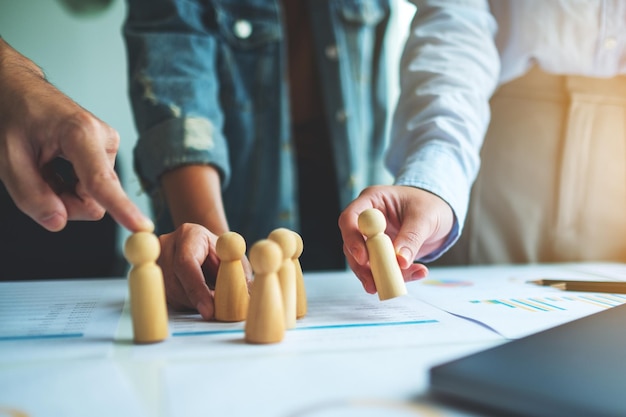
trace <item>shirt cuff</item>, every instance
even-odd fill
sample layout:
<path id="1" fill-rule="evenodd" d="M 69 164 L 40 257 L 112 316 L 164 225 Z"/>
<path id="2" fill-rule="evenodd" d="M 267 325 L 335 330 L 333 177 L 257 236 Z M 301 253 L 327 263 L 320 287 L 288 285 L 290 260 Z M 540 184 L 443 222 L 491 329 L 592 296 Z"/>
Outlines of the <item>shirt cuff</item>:
<path id="1" fill-rule="evenodd" d="M 451 207 L 454 217 L 453 227 L 444 244 L 437 250 L 419 259 L 420 262 L 429 262 L 438 258 L 454 245 L 459 238 L 466 218 L 470 192 L 474 177 L 466 173 L 454 148 L 443 143 L 428 143 L 406 159 L 396 177 L 395 184 L 416 187 L 430 192 L 440 197 Z"/>

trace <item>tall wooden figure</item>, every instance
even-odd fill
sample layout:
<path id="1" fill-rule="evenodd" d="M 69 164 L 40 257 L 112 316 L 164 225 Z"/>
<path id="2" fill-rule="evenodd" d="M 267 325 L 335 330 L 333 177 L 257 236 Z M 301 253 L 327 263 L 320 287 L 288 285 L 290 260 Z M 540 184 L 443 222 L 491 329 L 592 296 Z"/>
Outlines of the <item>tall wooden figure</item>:
<path id="1" fill-rule="evenodd" d="M 301 264 L 299 259 L 303 252 L 303 241 L 301 236 L 297 233 L 292 231 L 296 239 L 296 250 L 292 258 L 294 264 L 296 275 L 296 318 L 299 319 L 305 316 L 308 308 L 306 291 Z"/>
<path id="2" fill-rule="evenodd" d="M 161 250 L 158 238 L 152 232 L 138 232 L 129 236 L 125 244 L 124 251 L 125 257 L 132 266 L 128 274 L 130 304 L 134 338 L 134 343 L 152 343 L 162 341 L 168 337 L 168 318 L 162 270 L 156 263 Z"/>
<path id="3" fill-rule="evenodd" d="M 369 256 L 369 260 L 372 273 L 379 297 L 381 301 L 407 294 L 407 290 L 391 239 L 384 232 L 386 228 L 386 219 L 380 210 L 371 208 L 364 211 L 359 215 L 358 222 L 358 226 L 360 230 L 366 237 L 366 244 Z"/>
<path id="4" fill-rule="evenodd" d="M 274 230 L 269 234 L 268 239 L 274 241 L 281 247 L 283 258 L 278 274 L 282 297 L 285 316 L 285 324 L 287 329 L 291 329 L 296 327 L 297 286 L 296 279 L 296 269 L 293 261 L 293 257 L 296 252 L 297 246 L 295 235 L 291 230 L 284 228 L 279 228 Z"/>
<path id="5" fill-rule="evenodd" d="M 245 340 L 249 343 L 261 344 L 278 343 L 284 338 L 285 330 L 285 319 L 281 292 L 277 274 L 282 262 L 282 252 L 278 244 L 268 239 L 264 239 L 255 243 L 250 250 L 249 259 L 255 276 L 250 295 L 250 302 L 245 327 Z"/>
<path id="6" fill-rule="evenodd" d="M 216 245 L 216 253 L 220 260 L 217 276 L 214 296 L 215 306 L 215 320 L 225 322 L 239 322 L 246 320 L 249 304 L 249 293 L 245 274 L 242 263 L 242 258 L 244 257 L 246 249 L 246 243 L 242 236 L 235 232 L 227 232 L 219 236 Z"/>

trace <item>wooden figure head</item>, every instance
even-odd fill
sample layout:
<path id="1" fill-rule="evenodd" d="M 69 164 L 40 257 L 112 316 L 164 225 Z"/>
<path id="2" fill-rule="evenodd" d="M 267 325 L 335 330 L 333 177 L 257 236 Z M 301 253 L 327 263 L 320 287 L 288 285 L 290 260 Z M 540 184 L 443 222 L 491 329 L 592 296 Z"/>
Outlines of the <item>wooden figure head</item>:
<path id="1" fill-rule="evenodd" d="M 230 231 L 232 232 L 227 232 L 219 236 L 216 245 L 216 253 L 221 261 L 234 261 L 242 259 L 244 257 L 246 249 L 246 244 L 244 239 L 240 234 Z"/>
<path id="2" fill-rule="evenodd" d="M 249 260 L 255 273 L 260 274 L 267 274 L 278 271 L 281 265 L 283 258 L 282 251 L 279 245 L 275 242 L 268 239 L 264 239 L 255 243 L 250 250 Z"/>
<path id="3" fill-rule="evenodd" d="M 283 255 L 284 259 L 289 259 L 293 258 L 296 252 L 297 248 L 297 241 L 294 232 L 288 229 L 284 228 L 279 228 L 274 230 L 269 234 L 268 239 L 273 241 L 277 243 L 281 248 Z"/>
<path id="4" fill-rule="evenodd" d="M 383 214 L 379 209 L 371 208 L 367 209 L 360 214 L 358 218 L 358 226 L 360 231 L 368 238 L 384 232 L 386 228 L 386 220 Z"/>
<path id="5" fill-rule="evenodd" d="M 295 258 L 299 258 L 302 255 L 304 247 L 303 240 L 301 236 L 301 235 L 296 232 L 292 231 L 296 240 L 296 250 L 292 258 L 297 259 Z"/>
<path id="6" fill-rule="evenodd" d="M 156 262 L 160 254 L 161 249 L 159 240 L 157 236 L 150 232 L 138 232 L 129 236 L 125 243 L 124 254 L 129 263 L 133 265 L 139 265 L 147 263 Z"/>

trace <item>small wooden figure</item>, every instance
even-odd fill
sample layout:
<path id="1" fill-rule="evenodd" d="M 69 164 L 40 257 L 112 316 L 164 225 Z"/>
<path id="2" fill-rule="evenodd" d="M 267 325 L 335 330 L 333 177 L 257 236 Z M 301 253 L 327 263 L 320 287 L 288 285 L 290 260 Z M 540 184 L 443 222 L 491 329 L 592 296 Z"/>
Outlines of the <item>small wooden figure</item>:
<path id="1" fill-rule="evenodd" d="M 385 300 L 407 294 L 406 287 L 391 239 L 384 232 L 386 228 L 386 219 L 380 210 L 371 208 L 364 211 L 359 215 L 358 222 L 358 226 L 360 230 L 366 237 L 366 244 L 369 256 L 369 260 L 372 273 L 380 300 Z"/>
<path id="2" fill-rule="evenodd" d="M 129 288 L 129 295 L 134 338 L 134 343 L 152 343 L 162 341 L 168 337 L 168 318 L 162 270 L 156 263 L 160 253 L 160 243 L 156 235 L 150 232 L 138 232 L 129 236 L 125 244 L 124 253 L 127 260 L 132 266 L 128 274 Z"/>
<path id="3" fill-rule="evenodd" d="M 281 292 L 277 274 L 282 262 L 282 253 L 279 245 L 268 239 L 264 239 L 255 243 L 250 250 L 249 259 L 255 275 L 251 290 L 248 314 L 245 325 L 245 341 L 249 343 L 261 344 L 278 343 L 284 338 L 285 330 L 284 311 Z"/>
<path id="4" fill-rule="evenodd" d="M 244 321 L 247 315 L 249 304 L 249 293 L 245 274 L 242 263 L 242 259 L 245 255 L 246 247 L 246 243 L 242 236 L 235 232 L 227 232 L 219 236 L 216 245 L 216 253 L 220 260 L 216 281 L 214 297 L 215 307 L 215 320 L 225 322 L 237 322 Z"/>
<path id="5" fill-rule="evenodd" d="M 278 274 L 282 297 L 285 316 L 285 321 L 286 329 L 291 329 L 296 327 L 296 307 L 297 299 L 296 276 L 296 270 L 293 260 L 292 260 L 297 248 L 297 243 L 294 234 L 291 230 L 284 228 L 279 228 L 274 230 L 269 234 L 268 239 L 274 241 L 281 247 L 283 258 Z"/>
<path id="6" fill-rule="evenodd" d="M 308 308 L 306 290 L 303 275 L 301 264 L 299 259 L 303 251 L 303 241 L 301 236 L 297 233 L 292 231 L 296 239 L 296 250 L 292 258 L 294 264 L 296 276 L 296 318 L 299 319 L 305 316 Z"/>

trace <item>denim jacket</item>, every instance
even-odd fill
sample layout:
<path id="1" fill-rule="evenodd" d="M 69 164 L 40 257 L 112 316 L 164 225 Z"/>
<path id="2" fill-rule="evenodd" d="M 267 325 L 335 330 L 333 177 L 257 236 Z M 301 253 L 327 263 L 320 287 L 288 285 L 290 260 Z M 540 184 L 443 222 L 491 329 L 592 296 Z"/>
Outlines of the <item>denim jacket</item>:
<path id="1" fill-rule="evenodd" d="M 221 174 L 225 209 L 230 227 L 252 241 L 265 237 L 275 226 L 299 230 L 297 191 L 296 171 L 291 140 L 285 29 L 280 0 L 129 0 L 128 16 L 124 26 L 128 57 L 130 95 L 139 136 L 135 151 L 135 168 L 145 190 L 150 193 L 157 220 L 157 233 L 165 233 L 173 229 L 170 216 L 161 196 L 159 178 L 166 171 L 185 164 L 212 164 Z M 389 0 L 310 0 L 309 4 L 320 70 L 327 124 L 331 135 L 341 208 L 353 200 L 364 187 L 384 181 L 383 158 L 387 112 L 387 98 L 383 39 L 389 20 Z"/>

